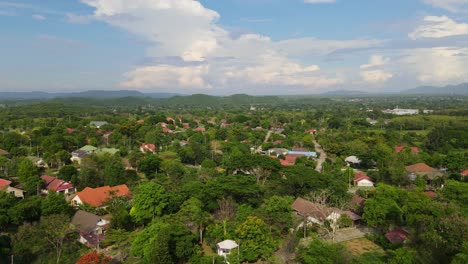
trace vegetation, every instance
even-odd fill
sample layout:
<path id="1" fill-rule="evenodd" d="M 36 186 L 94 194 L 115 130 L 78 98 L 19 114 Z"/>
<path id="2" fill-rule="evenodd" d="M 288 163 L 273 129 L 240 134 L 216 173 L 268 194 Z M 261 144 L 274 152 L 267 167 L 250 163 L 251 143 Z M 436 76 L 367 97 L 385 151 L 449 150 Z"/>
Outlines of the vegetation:
<path id="1" fill-rule="evenodd" d="M 468 178 L 460 173 L 468 168 L 468 120 L 467 97 L 432 96 L 354 97 L 253 97 L 245 95 L 222 97 L 194 95 L 161 99 L 140 97 L 103 99 L 65 98 L 42 101 L 6 101 L 0 115 L 0 178 L 9 181 L 9 187 L 25 190 L 25 199 L 19 199 L 6 187 L 0 191 L 0 263 L 31 263 L 108 263 L 112 258 L 124 263 L 224 263 L 224 257 L 217 256 L 217 243 L 231 239 L 239 245 L 226 258 L 231 263 L 284 263 L 288 262 L 307 263 L 466 263 L 467 254 Z M 43 175 L 50 175 L 69 182 L 80 191 L 87 187 L 126 185 L 131 189 L 131 197 L 112 197 L 100 209 L 86 204 L 78 208 L 70 205 L 71 195 L 44 189 Z M 78 242 L 79 230 L 69 222 L 79 208 L 111 221 L 99 248 L 88 248 Z M 292 204 L 299 197 L 315 203 L 320 210 L 338 212 L 338 220 L 331 218 L 303 223 L 305 218 L 294 212 Z M 340 241 L 356 228 L 363 228 L 374 248 L 360 253 Z M 397 105 L 403 108 L 430 109 L 435 112 L 411 116 L 393 116 L 380 111 Z M 385 235 L 397 227 L 409 234 L 403 243 L 392 243 Z M 376 187 L 358 187 L 354 179 L 357 171 L 367 175 Z M 406 166 L 421 163 L 435 170 L 411 175 Z M 318 157 L 296 156 L 282 153 L 294 149 L 298 151 L 317 152 Z M 87 144 L 97 148 L 77 159 L 76 152 Z M 99 128 L 90 125 L 90 121 L 107 121 Z M 143 144 L 154 144 L 154 150 L 140 150 Z M 363 217 L 361 222 L 351 218 L 350 211 Z M 349 156 L 356 156 L 360 162 L 345 162 Z"/>

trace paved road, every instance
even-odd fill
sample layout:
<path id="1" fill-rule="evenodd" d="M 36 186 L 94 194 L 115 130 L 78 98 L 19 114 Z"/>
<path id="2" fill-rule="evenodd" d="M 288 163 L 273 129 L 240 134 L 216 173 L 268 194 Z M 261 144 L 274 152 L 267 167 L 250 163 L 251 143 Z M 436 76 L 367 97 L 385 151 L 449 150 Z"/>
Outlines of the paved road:
<path id="1" fill-rule="evenodd" d="M 327 157 L 326 153 L 324 152 L 322 148 L 314 138 L 313 144 L 314 142 L 316 152 L 320 153 L 319 154 L 319 157 L 317 161 L 316 171 L 321 172 L 322 170 L 322 165 Z"/>

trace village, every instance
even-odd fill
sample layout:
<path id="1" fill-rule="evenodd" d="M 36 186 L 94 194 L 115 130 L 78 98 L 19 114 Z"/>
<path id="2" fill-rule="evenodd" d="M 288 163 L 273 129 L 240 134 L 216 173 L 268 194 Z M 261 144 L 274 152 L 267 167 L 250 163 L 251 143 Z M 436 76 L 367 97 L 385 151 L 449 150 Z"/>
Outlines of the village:
<path id="1" fill-rule="evenodd" d="M 339 245 L 350 243 L 367 243 L 381 255 L 385 248 L 405 248 L 418 233 L 412 224 L 393 214 L 394 210 L 406 210 L 402 204 L 379 206 L 380 199 L 391 199 L 393 204 L 406 195 L 417 195 L 421 201 L 438 201 L 445 196 L 445 189 L 455 190 L 457 182 L 447 178 L 458 174 L 462 182 L 468 174 L 463 162 L 456 167 L 443 161 L 438 167 L 432 167 L 423 161 L 431 159 L 425 146 L 405 136 L 391 145 L 385 140 L 375 146 L 359 139 L 337 146 L 339 133 L 351 133 L 346 126 L 336 128 L 333 117 L 325 124 L 319 119 L 280 121 L 282 113 L 271 120 L 265 120 L 263 112 L 251 106 L 245 114 L 229 115 L 228 119 L 198 115 L 142 115 L 138 118 L 124 119 L 108 118 L 104 121 L 98 120 L 72 122 L 73 126 L 60 125 L 52 131 L 42 128 L 4 134 L 3 146 L 8 149 L 0 149 L 2 174 L 0 190 L 19 199 L 8 209 L 3 209 L 8 220 L 20 224 L 39 216 L 29 215 L 28 210 L 34 210 L 34 203 L 42 202 L 43 217 L 46 204 L 54 204 L 55 213 L 69 215 L 69 223 L 76 240 L 91 250 L 125 262 L 148 257 L 144 251 L 135 252 L 135 243 L 143 243 L 138 233 L 166 221 L 176 221 L 187 228 L 186 237 L 193 231 L 193 246 L 200 245 L 203 249 L 198 258 L 227 262 L 277 259 L 282 264 L 298 258 L 295 250 L 284 253 L 288 238 L 282 241 L 270 238 L 270 243 L 257 250 L 247 238 L 266 225 L 273 225 L 275 231 L 264 231 L 272 235 L 296 234 L 298 244 L 304 247 L 318 239 Z M 130 244 L 123 248 L 116 247 L 116 232 L 125 232 L 119 239 Z M 368 134 L 377 140 L 385 138 L 385 134 Z M 135 241 L 127 241 L 133 232 L 137 237 Z M 385 197 L 398 191 L 398 198 Z M 30 150 L 31 156 L 21 157 Z M 32 143 L 40 144 L 33 150 Z M 228 223 L 237 227 L 226 227 Z M 181 259 L 195 257 L 187 255 Z M 239 219 L 241 212 L 246 215 Z"/>

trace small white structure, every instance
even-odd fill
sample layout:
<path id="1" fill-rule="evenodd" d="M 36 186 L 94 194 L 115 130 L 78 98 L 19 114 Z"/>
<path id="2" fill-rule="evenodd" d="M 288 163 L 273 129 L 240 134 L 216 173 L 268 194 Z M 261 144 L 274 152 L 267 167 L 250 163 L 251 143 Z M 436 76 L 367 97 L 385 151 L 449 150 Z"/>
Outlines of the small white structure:
<path id="1" fill-rule="evenodd" d="M 419 110 L 417 109 L 401 109 L 397 107 L 398 108 L 392 109 L 388 109 L 382 110 L 383 113 L 397 115 L 415 115 L 419 114 Z"/>
<path id="2" fill-rule="evenodd" d="M 346 158 L 345 157 L 345 161 L 348 165 L 349 167 L 352 163 L 354 165 L 359 164 L 361 163 L 361 159 L 360 161 L 359 158 L 355 156 L 350 156 Z"/>
<path id="3" fill-rule="evenodd" d="M 218 243 L 217 246 L 217 255 L 225 257 L 230 254 L 232 250 L 238 248 L 238 244 L 235 241 L 231 240 L 225 240 L 223 241 Z"/>

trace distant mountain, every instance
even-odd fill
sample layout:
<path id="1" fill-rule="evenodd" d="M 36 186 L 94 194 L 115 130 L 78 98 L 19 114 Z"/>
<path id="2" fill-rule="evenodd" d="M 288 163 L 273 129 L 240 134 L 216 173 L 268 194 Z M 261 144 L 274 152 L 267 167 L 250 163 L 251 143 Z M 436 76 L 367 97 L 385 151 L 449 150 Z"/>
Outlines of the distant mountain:
<path id="1" fill-rule="evenodd" d="M 136 97 L 166 98 L 172 97 L 178 95 L 174 93 L 143 93 L 138 91 L 128 90 L 120 90 L 116 91 L 104 90 L 89 90 L 89 91 L 66 93 L 52 93 L 36 91 L 30 92 L 0 92 L 0 99 L 41 99 L 64 98 L 74 98 L 78 97 L 83 98 L 109 99 L 113 98 Z"/>
<path id="2" fill-rule="evenodd" d="M 351 90 L 336 90 L 334 91 L 330 91 L 322 93 L 321 94 L 321 95 L 325 95 L 329 96 L 333 95 L 334 96 L 341 96 L 358 95 L 363 95 L 368 94 L 367 92 Z"/>
<path id="3" fill-rule="evenodd" d="M 401 90 L 401 94 L 449 94 L 447 95 L 454 94 L 468 94 L 468 83 L 461 83 L 463 84 L 455 85 L 449 85 L 441 87 L 429 86 L 423 86 L 415 88 L 402 91 Z"/>

